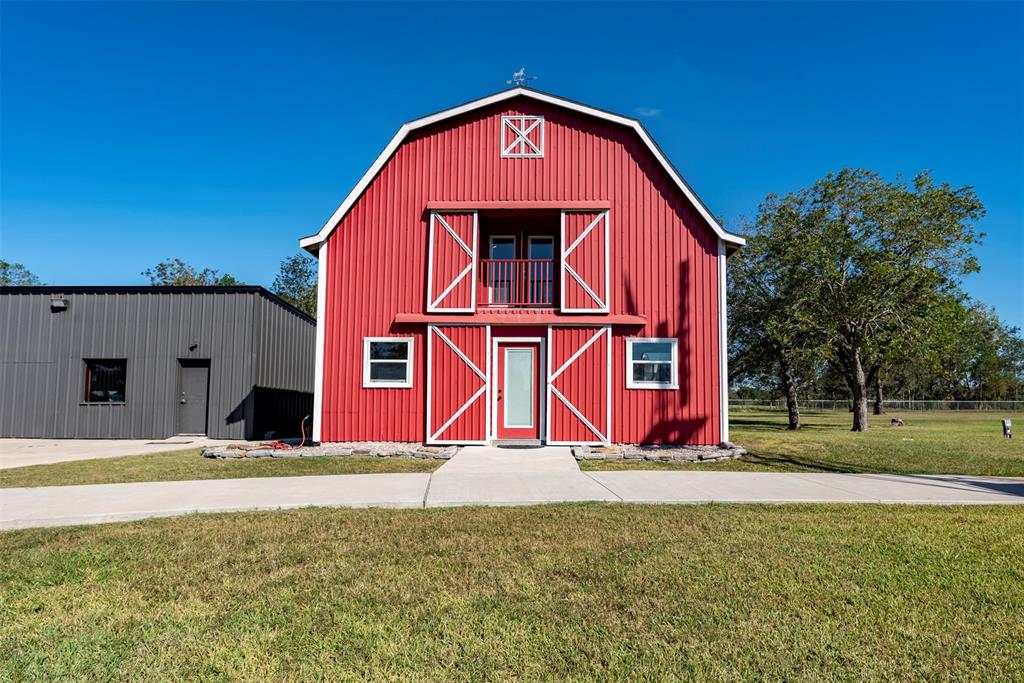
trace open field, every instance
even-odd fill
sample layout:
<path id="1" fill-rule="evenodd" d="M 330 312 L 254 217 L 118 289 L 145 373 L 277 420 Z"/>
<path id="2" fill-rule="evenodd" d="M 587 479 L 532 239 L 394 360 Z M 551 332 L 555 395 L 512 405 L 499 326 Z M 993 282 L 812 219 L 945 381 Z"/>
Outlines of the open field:
<path id="1" fill-rule="evenodd" d="M 666 463 L 642 461 L 589 461 L 580 464 L 583 470 L 654 469 L 681 470 L 824 472 L 864 472 L 1006 476 L 1024 476 L 1024 433 L 1009 441 L 1002 436 L 1000 419 L 1009 418 L 1024 431 L 1024 414 L 963 411 L 894 412 L 883 416 L 872 416 L 872 429 L 864 433 L 849 432 L 851 417 L 846 411 L 809 411 L 802 414 L 802 428 L 796 432 L 786 430 L 786 412 L 776 410 L 742 409 L 732 411 L 730 418 L 730 438 L 750 451 L 741 460 L 716 463 Z M 897 415 L 905 420 L 905 427 L 889 427 L 889 419 Z"/>
<path id="2" fill-rule="evenodd" d="M 541 507 L 402 511 L 313 509 L 287 512 L 212 515 L 101 526 L 0 533 L 0 680 L 147 680 L 330 680 L 633 679 L 945 679 L 1006 680 L 1024 677 L 1024 510 L 1009 507 L 711 506 L 558 505 Z"/>
<path id="3" fill-rule="evenodd" d="M 439 460 L 361 456 L 299 458 L 268 458 L 229 460 L 202 458 L 198 449 L 157 454 L 57 463 L 0 470 L 0 488 L 136 482 L 293 476 L 403 472 L 432 472 L 445 461 Z"/>

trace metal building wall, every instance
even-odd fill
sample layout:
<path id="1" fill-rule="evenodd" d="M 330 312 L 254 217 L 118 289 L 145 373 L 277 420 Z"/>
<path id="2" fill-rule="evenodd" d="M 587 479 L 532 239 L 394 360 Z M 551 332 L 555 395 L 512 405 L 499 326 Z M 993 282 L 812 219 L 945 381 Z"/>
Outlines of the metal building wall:
<path id="1" fill-rule="evenodd" d="M 253 348 L 255 356 L 254 384 L 259 387 L 291 391 L 312 392 L 315 364 L 315 322 L 310 318 L 297 315 L 295 311 L 268 297 L 256 296 L 253 300 L 254 305 Z"/>
<path id="2" fill-rule="evenodd" d="M 250 438 L 260 439 L 299 436 L 304 428 L 306 436 L 312 432 L 313 388 L 315 365 L 315 322 L 310 318 L 298 316 L 294 310 L 269 297 L 257 296 L 254 300 L 254 315 L 253 342 L 255 365 L 254 369 L 253 416 Z"/>
<path id="3" fill-rule="evenodd" d="M 720 440 L 718 325 L 717 239 L 710 227 L 681 193 L 635 133 L 627 128 L 544 103 L 517 98 L 411 133 L 323 246 L 328 250 L 322 440 L 377 439 L 423 440 L 425 391 L 423 328 L 392 326 L 396 313 L 424 312 L 429 202 L 519 201 L 596 202 L 609 206 L 610 313 L 647 316 L 645 327 L 615 327 L 612 342 L 612 440 L 626 442 L 711 444 Z M 417 337 L 413 388 L 362 390 L 362 337 L 400 333 Z M 625 337 L 678 337 L 680 391 L 625 389 Z M 499 157 L 500 118 L 504 114 L 544 115 L 546 153 L 542 159 L 507 159 Z"/>
<path id="4" fill-rule="evenodd" d="M 51 293 L 20 293 L 11 288 L 0 293 L 0 436 L 66 438 L 163 438 L 177 434 L 178 359 L 210 359 L 208 434 L 216 438 L 246 438 L 246 426 L 252 424 L 256 353 L 253 342 L 257 301 L 266 301 L 256 288 L 240 291 L 172 292 L 168 290 L 76 291 L 69 289 L 63 294 L 70 304 L 65 312 L 50 311 Z M 85 404 L 85 359 L 108 359 L 127 358 L 126 401 L 124 405 Z M 264 353 L 263 377 L 282 376 L 296 386 L 302 374 L 288 369 L 293 361 L 279 354 L 273 359 Z M 314 327 L 306 320 L 295 318 L 305 329 Z M 308 363 L 312 365 L 312 346 L 308 346 Z M 313 387 L 310 373 L 305 392 Z"/>

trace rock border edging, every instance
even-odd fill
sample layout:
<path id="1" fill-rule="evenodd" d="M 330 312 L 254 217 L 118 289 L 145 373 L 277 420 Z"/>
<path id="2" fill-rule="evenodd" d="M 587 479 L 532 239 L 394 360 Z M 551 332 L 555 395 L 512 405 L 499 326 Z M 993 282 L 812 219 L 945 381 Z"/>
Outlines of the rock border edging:
<path id="1" fill-rule="evenodd" d="M 640 460 L 670 462 L 710 462 L 737 459 L 746 454 L 746 450 L 734 444 L 726 442 L 715 446 L 678 445 L 664 446 L 625 444 L 615 444 L 609 447 L 592 447 L 588 445 L 571 446 L 572 454 L 577 461 L 592 460 Z"/>
<path id="2" fill-rule="evenodd" d="M 228 459 L 259 458 L 296 458 L 366 456 L 448 460 L 458 452 L 459 446 L 436 447 L 413 443 L 371 442 L 358 442 L 354 443 L 334 443 L 285 449 L 263 448 L 258 446 L 251 447 L 247 444 L 231 444 L 224 446 L 203 448 L 202 456 L 207 458 Z"/>

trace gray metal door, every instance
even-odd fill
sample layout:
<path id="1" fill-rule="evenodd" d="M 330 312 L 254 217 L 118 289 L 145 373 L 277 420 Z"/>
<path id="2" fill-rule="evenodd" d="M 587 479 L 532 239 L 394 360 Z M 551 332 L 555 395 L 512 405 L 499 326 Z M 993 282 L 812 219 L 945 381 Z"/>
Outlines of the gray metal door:
<path id="1" fill-rule="evenodd" d="M 209 360 L 179 359 L 178 389 L 177 404 L 177 430 L 179 434 L 205 435 L 207 431 L 207 410 L 209 382 Z"/>

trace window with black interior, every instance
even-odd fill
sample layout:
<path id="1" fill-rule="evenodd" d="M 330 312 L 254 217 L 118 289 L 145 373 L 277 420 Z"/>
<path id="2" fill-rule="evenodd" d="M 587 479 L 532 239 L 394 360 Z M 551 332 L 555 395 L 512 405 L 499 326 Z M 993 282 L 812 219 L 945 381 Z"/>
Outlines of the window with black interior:
<path id="1" fill-rule="evenodd" d="M 412 386 L 413 337 L 376 337 L 374 338 L 364 338 L 363 386 L 369 388 L 407 388 Z"/>
<path id="2" fill-rule="evenodd" d="M 127 365 L 126 359 L 85 359 L 85 390 L 84 403 L 124 403 L 126 399 L 126 387 Z"/>

